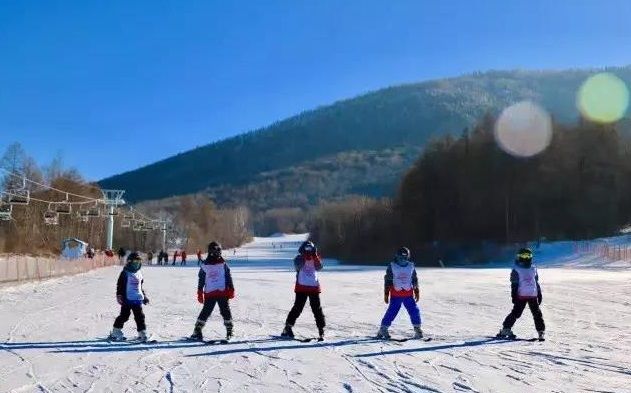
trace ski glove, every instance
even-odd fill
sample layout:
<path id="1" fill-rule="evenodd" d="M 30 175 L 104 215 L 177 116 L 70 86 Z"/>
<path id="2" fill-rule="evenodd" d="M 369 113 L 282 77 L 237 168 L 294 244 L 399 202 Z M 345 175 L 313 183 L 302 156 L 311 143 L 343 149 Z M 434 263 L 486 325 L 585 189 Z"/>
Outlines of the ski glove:
<path id="1" fill-rule="evenodd" d="M 418 302 L 420 298 L 420 291 L 418 287 L 414 288 L 414 298 L 415 302 Z"/>
<path id="2" fill-rule="evenodd" d="M 123 297 L 121 295 L 117 295 L 116 299 L 119 305 L 123 305 Z"/>
<path id="3" fill-rule="evenodd" d="M 197 299 L 199 303 L 203 304 L 204 302 L 204 294 L 202 290 L 198 290 L 197 295 Z"/>
<path id="4" fill-rule="evenodd" d="M 142 303 L 145 305 L 149 304 L 150 300 L 146 297 L 144 298 Z"/>

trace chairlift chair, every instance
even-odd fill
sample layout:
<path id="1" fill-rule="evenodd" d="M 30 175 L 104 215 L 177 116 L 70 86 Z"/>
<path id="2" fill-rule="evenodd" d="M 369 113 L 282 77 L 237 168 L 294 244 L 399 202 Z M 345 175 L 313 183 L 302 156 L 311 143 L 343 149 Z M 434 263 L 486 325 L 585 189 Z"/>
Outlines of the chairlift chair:
<path id="1" fill-rule="evenodd" d="M 145 223 L 142 221 L 135 221 L 133 224 L 133 228 L 131 228 L 135 231 L 144 231 L 146 230 Z"/>
<path id="2" fill-rule="evenodd" d="M 121 221 L 121 227 L 124 228 L 130 228 L 131 226 L 131 221 L 129 220 L 125 220 L 125 219 Z"/>
<path id="3" fill-rule="evenodd" d="M 55 204 L 55 212 L 61 215 L 70 215 L 72 212 L 72 206 L 70 203 L 66 202 L 60 202 Z"/>
<path id="4" fill-rule="evenodd" d="M 26 187 L 26 178 L 23 178 L 21 187 L 9 188 L 6 193 L 7 193 L 8 197 L 7 199 L 9 204 L 14 205 L 28 205 L 30 201 L 30 191 Z"/>
<path id="5" fill-rule="evenodd" d="M 0 221 L 8 221 L 12 220 L 12 211 L 13 205 L 9 203 L 6 203 L 2 201 L 0 201 Z"/>
<path id="6" fill-rule="evenodd" d="M 59 214 L 56 212 L 49 206 L 49 207 L 48 211 L 44 212 L 43 218 L 45 224 L 51 226 L 55 226 L 59 224 Z"/>

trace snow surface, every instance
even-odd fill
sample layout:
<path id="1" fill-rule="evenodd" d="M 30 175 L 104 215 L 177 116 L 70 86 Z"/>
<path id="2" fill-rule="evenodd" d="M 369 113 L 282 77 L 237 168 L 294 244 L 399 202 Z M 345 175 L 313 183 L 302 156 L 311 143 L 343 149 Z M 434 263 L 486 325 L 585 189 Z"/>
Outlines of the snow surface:
<path id="1" fill-rule="evenodd" d="M 147 291 L 153 303 L 145 308 L 149 329 L 160 339 L 159 343 L 146 345 L 110 344 L 97 339 L 107 334 L 118 311 L 113 290 L 120 267 L 105 268 L 85 274 L 0 289 L 0 391 L 21 392 L 197 392 L 201 391 L 248 392 L 318 391 L 329 392 L 573 392 L 578 391 L 631 392 L 631 270 L 540 268 L 544 297 L 543 311 L 549 331 L 546 343 L 492 341 L 485 337 L 496 333 L 510 306 L 508 269 L 419 269 L 422 291 L 421 304 L 426 334 L 436 337 L 432 342 L 379 342 L 366 338 L 375 334 L 385 308 L 381 297 L 384 268 L 330 265 L 322 274 L 324 310 L 328 321 L 327 339 L 323 344 L 271 340 L 270 335 L 279 333 L 293 301 L 291 259 L 304 236 L 261 238 L 238 250 L 232 266 L 238 296 L 232 303 L 236 333 L 234 344 L 209 346 L 179 340 L 190 334 L 201 306 L 195 300 L 197 267 L 152 266 L 143 268 Z M 316 329 L 308 306 L 294 329 L 303 336 L 314 336 Z M 514 328 L 518 335 L 529 338 L 536 334 L 528 310 Z M 402 310 L 391 332 L 400 337 L 412 334 L 408 318 Z M 215 311 L 204 332 L 208 338 L 224 336 L 224 329 Z M 128 337 L 134 334 L 133 318 L 124 328 Z"/>

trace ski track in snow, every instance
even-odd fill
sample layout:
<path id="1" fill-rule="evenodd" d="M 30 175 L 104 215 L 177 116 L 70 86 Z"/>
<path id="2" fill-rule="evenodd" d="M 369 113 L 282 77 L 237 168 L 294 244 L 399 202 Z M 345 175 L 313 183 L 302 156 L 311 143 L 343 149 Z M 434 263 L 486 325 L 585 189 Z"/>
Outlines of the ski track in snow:
<path id="1" fill-rule="evenodd" d="M 434 341 L 383 342 L 368 338 L 375 334 L 386 306 L 382 302 L 383 268 L 338 266 L 332 260 L 322 274 L 323 304 L 328 324 L 325 343 L 275 340 L 292 305 L 294 275 L 291 260 L 301 236 L 288 237 L 261 238 L 239 250 L 239 257 L 231 263 L 238 297 L 232 302 L 235 330 L 234 342 L 226 345 L 209 345 L 181 340 L 190 334 L 201 306 L 195 301 L 197 267 L 143 267 L 147 291 L 153 303 L 145 308 L 149 330 L 160 339 L 156 344 L 109 343 L 104 340 L 118 311 L 113 290 L 120 267 L 105 268 L 87 274 L 0 288 L 0 391 L 15 392 L 281 392 L 380 392 L 399 393 L 422 392 L 631 392 L 631 339 L 629 306 L 631 302 L 631 270 L 597 270 L 558 268 L 539 269 L 544 293 L 543 310 L 549 332 L 546 343 L 490 340 L 511 308 L 507 269 L 419 269 L 424 332 L 435 337 Z M 317 334 L 308 305 L 295 328 L 298 334 L 309 338 Z M 224 336 L 225 329 L 216 309 L 204 331 L 208 338 Z M 528 338 L 536 335 L 528 309 L 514 328 L 519 336 Z M 390 332 L 398 338 L 412 333 L 407 315 L 403 309 Z M 133 317 L 124 327 L 128 337 L 135 335 Z M 272 247 L 272 242 L 285 245 L 282 249 Z"/>

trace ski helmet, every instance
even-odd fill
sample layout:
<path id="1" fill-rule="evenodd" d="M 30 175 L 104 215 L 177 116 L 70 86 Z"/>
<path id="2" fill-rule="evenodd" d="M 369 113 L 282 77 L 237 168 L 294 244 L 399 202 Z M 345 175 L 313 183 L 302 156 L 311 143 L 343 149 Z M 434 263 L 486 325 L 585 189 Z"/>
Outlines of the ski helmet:
<path id="1" fill-rule="evenodd" d="M 139 261 L 143 260 L 137 252 L 132 252 L 128 255 L 127 260 L 127 262 Z"/>
<path id="2" fill-rule="evenodd" d="M 410 251 L 407 247 L 402 247 L 397 250 L 396 257 L 398 259 L 410 260 L 411 256 L 411 252 Z"/>
<path id="3" fill-rule="evenodd" d="M 127 265 L 125 269 L 133 273 L 137 272 L 141 268 L 142 264 L 142 259 L 138 253 L 136 252 L 132 252 L 128 255 L 127 260 Z"/>
<path id="4" fill-rule="evenodd" d="M 214 241 L 208 245 L 208 255 L 212 257 L 216 257 L 216 258 L 220 257 L 222 253 L 222 249 L 221 245 L 218 242 Z"/>
<path id="5" fill-rule="evenodd" d="M 522 248 L 517 252 L 516 261 L 517 263 L 522 266 L 528 267 L 532 264 L 533 254 L 532 250 L 528 248 Z"/>
<path id="6" fill-rule="evenodd" d="M 317 249 L 313 242 L 309 241 L 304 241 L 306 242 L 303 242 L 299 249 L 299 254 L 315 254 Z"/>

